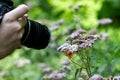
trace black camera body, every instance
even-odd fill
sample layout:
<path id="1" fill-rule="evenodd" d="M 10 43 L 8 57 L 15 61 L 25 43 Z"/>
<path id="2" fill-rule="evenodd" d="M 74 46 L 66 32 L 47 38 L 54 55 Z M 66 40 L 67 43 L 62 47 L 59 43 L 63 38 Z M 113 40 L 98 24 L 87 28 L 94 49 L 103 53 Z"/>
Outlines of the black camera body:
<path id="1" fill-rule="evenodd" d="M 46 26 L 39 23 L 35 21 L 28 19 L 26 24 L 24 30 L 25 31 L 21 40 L 21 44 L 27 47 L 37 49 L 43 49 L 48 45 L 50 38 L 50 33 L 47 27 Z M 4 14 L 14 9 L 14 6 L 11 6 L 5 3 L 0 2 L 0 22 L 1 24 Z"/>

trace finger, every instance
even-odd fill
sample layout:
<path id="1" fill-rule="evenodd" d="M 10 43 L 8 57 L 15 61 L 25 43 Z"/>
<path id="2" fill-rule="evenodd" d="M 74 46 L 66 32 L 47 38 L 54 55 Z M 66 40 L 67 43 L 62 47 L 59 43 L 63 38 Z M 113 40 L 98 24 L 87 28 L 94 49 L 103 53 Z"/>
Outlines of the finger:
<path id="1" fill-rule="evenodd" d="M 26 5 L 23 4 L 19 6 L 13 10 L 5 14 L 5 15 L 7 18 L 7 19 L 11 21 L 16 20 L 21 17 L 25 15 L 23 14 L 26 14 L 27 13 L 29 9 Z"/>
<path id="2" fill-rule="evenodd" d="M 23 18 L 27 18 L 26 19 L 28 18 L 28 14 L 24 14 Z"/>
<path id="3" fill-rule="evenodd" d="M 21 37 L 22 38 L 24 33 L 24 29 L 22 30 L 18 33 L 18 41 L 20 39 L 21 41 Z"/>
<path id="4" fill-rule="evenodd" d="M 15 21 L 11 23 L 10 28 L 11 26 L 11 31 L 16 32 L 14 33 L 21 31 L 23 29 L 21 25 L 18 21 Z"/>
<path id="5" fill-rule="evenodd" d="M 24 16 L 20 18 L 19 17 L 18 21 L 22 27 L 23 28 L 24 28 L 27 22 L 27 20 L 26 16 Z"/>

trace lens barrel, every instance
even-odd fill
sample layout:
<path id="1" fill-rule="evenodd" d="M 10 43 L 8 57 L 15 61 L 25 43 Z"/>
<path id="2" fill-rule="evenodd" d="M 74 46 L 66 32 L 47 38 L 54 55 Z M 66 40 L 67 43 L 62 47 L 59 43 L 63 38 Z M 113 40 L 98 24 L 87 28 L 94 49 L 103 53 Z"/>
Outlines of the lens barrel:
<path id="1" fill-rule="evenodd" d="M 46 26 L 39 23 L 35 21 L 29 20 L 28 18 L 27 23 L 25 27 L 25 31 L 21 40 L 21 44 L 30 48 L 39 49 L 43 49 L 48 45 L 50 38 L 50 32 Z"/>

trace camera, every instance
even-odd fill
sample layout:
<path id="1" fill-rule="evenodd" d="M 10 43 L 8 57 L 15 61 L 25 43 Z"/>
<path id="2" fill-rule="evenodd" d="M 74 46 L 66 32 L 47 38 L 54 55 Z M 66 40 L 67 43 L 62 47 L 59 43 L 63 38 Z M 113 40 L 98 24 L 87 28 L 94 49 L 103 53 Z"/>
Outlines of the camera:
<path id="1" fill-rule="evenodd" d="M 50 38 L 50 33 L 48 28 L 47 27 L 47 26 L 41 24 L 35 21 L 28 19 L 27 18 L 27 22 L 24 28 L 24 32 L 25 31 L 21 40 L 21 44 L 29 48 L 39 49 L 43 49 L 48 45 Z M 4 14 L 14 9 L 14 6 L 11 6 L 5 3 L 0 2 L 0 22 L 1 24 Z"/>

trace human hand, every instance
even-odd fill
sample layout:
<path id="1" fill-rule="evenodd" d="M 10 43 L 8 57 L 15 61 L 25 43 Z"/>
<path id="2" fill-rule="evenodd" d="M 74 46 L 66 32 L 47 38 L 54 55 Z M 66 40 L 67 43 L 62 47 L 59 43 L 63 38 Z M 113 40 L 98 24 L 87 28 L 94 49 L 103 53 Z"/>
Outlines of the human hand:
<path id="1" fill-rule="evenodd" d="M 28 12 L 29 8 L 25 5 L 24 4 L 19 6 L 18 7 L 11 11 L 5 14 L 2 21 L 0 25 L 0 59 L 5 57 L 12 53 L 15 49 L 21 48 L 21 44 L 20 42 L 24 32 L 24 27 L 27 21 L 27 17 L 26 13 Z"/>

